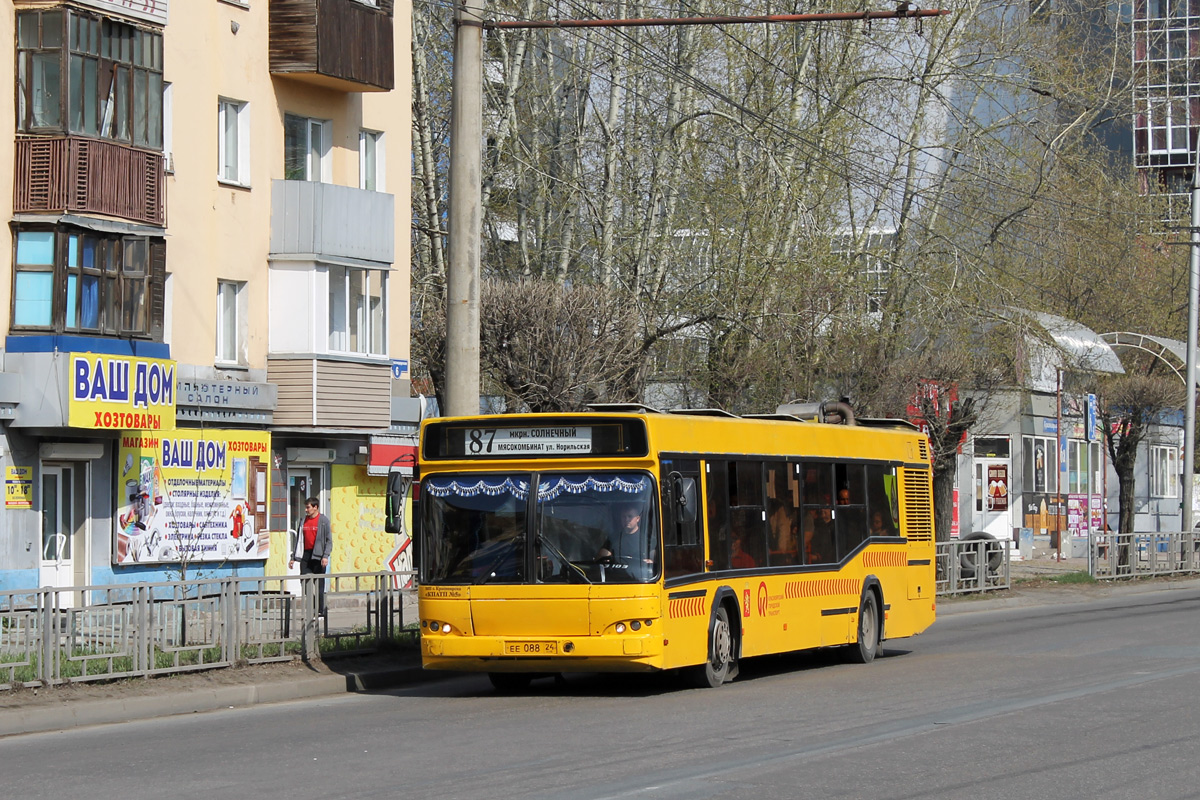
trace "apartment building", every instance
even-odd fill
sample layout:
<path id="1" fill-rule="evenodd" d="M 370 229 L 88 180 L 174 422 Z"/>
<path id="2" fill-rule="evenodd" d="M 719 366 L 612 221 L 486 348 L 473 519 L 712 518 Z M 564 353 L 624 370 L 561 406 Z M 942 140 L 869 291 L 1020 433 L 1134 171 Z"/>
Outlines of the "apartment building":
<path id="1" fill-rule="evenodd" d="M 1137 0 L 1125 9 L 1132 35 L 1134 157 L 1144 193 L 1164 193 L 1171 202 L 1167 213 L 1171 219 L 1186 220 L 1190 209 L 1189 195 L 1196 156 L 1196 131 L 1200 121 L 1200 22 L 1200 5 L 1180 0 Z"/>
<path id="2" fill-rule="evenodd" d="M 0 62 L 0 81 L 15 87 L 12 113 L 0 115 L 0 163 L 10 164 L 11 191 L 0 192 L 0 213 L 10 221 L 11 245 L 0 259 L 11 297 L 0 309 L 5 334 L 0 373 L 0 458 L 5 468 L 6 506 L 0 521 L 0 590 L 168 579 L 183 574 L 278 574 L 287 570 L 288 530 L 302 513 L 304 497 L 317 496 L 335 524 L 334 571 L 377 569 L 402 548 L 382 531 L 382 473 L 408 449 L 393 431 L 413 422 L 407 371 L 409 298 L 407 230 L 410 118 L 409 9 L 390 0 L 16 0 L 0 10 L 0 39 L 12 48 Z"/>

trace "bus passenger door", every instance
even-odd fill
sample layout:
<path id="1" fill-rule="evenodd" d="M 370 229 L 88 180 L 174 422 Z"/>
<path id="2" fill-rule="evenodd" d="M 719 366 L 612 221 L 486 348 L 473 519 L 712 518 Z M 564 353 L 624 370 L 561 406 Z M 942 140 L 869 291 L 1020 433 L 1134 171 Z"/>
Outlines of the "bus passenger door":
<path id="1" fill-rule="evenodd" d="M 704 546 L 700 532 L 704 529 L 699 508 L 700 476 L 699 461 L 691 459 L 664 459 L 661 464 L 660 481 L 662 508 L 664 556 L 663 561 L 664 576 L 669 578 L 704 572 Z M 683 512 L 685 498 L 681 494 L 690 483 L 695 512 L 689 520 Z"/>

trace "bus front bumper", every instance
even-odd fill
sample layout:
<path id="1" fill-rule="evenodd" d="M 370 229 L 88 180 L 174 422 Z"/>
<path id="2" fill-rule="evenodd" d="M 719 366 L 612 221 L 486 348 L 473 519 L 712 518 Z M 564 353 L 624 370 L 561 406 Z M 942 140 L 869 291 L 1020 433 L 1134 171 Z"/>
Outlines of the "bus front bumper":
<path id="1" fill-rule="evenodd" d="M 524 637 L 440 636 L 436 635 L 422 635 L 421 645 L 423 666 L 427 669 L 499 672 L 583 672 L 606 671 L 649 671 L 663 668 L 663 639 L 657 636 L 633 635 L 582 637 Z"/>

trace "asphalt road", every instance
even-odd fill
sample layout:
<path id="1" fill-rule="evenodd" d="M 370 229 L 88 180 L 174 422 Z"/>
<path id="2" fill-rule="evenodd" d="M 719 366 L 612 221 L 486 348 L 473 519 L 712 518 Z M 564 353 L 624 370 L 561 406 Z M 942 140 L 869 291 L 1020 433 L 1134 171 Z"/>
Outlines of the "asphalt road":
<path id="1" fill-rule="evenodd" d="M 104 800 L 203 798 L 707 798 L 1055 798 L 1200 798 L 1198 684 L 1200 677 L 1200 590 L 1189 589 L 1119 597 L 1067 606 L 978 611 L 955 609 L 921 637 L 886 644 L 884 656 L 868 666 L 845 664 L 830 652 L 748 661 L 738 681 L 717 690 L 683 689 L 671 677 L 582 676 L 537 682 L 522 696 L 497 696 L 483 677 L 462 677 L 376 695 L 355 695 L 0 739 L 0 790 L 5 797 Z"/>

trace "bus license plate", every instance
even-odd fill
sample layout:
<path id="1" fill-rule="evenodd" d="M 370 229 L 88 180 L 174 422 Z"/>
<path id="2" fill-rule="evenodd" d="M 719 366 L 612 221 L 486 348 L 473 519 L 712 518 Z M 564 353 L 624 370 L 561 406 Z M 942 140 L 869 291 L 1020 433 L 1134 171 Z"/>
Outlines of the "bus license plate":
<path id="1" fill-rule="evenodd" d="M 505 641 L 504 646 L 505 655 L 527 656 L 558 655 L 558 643 L 553 641 Z"/>

